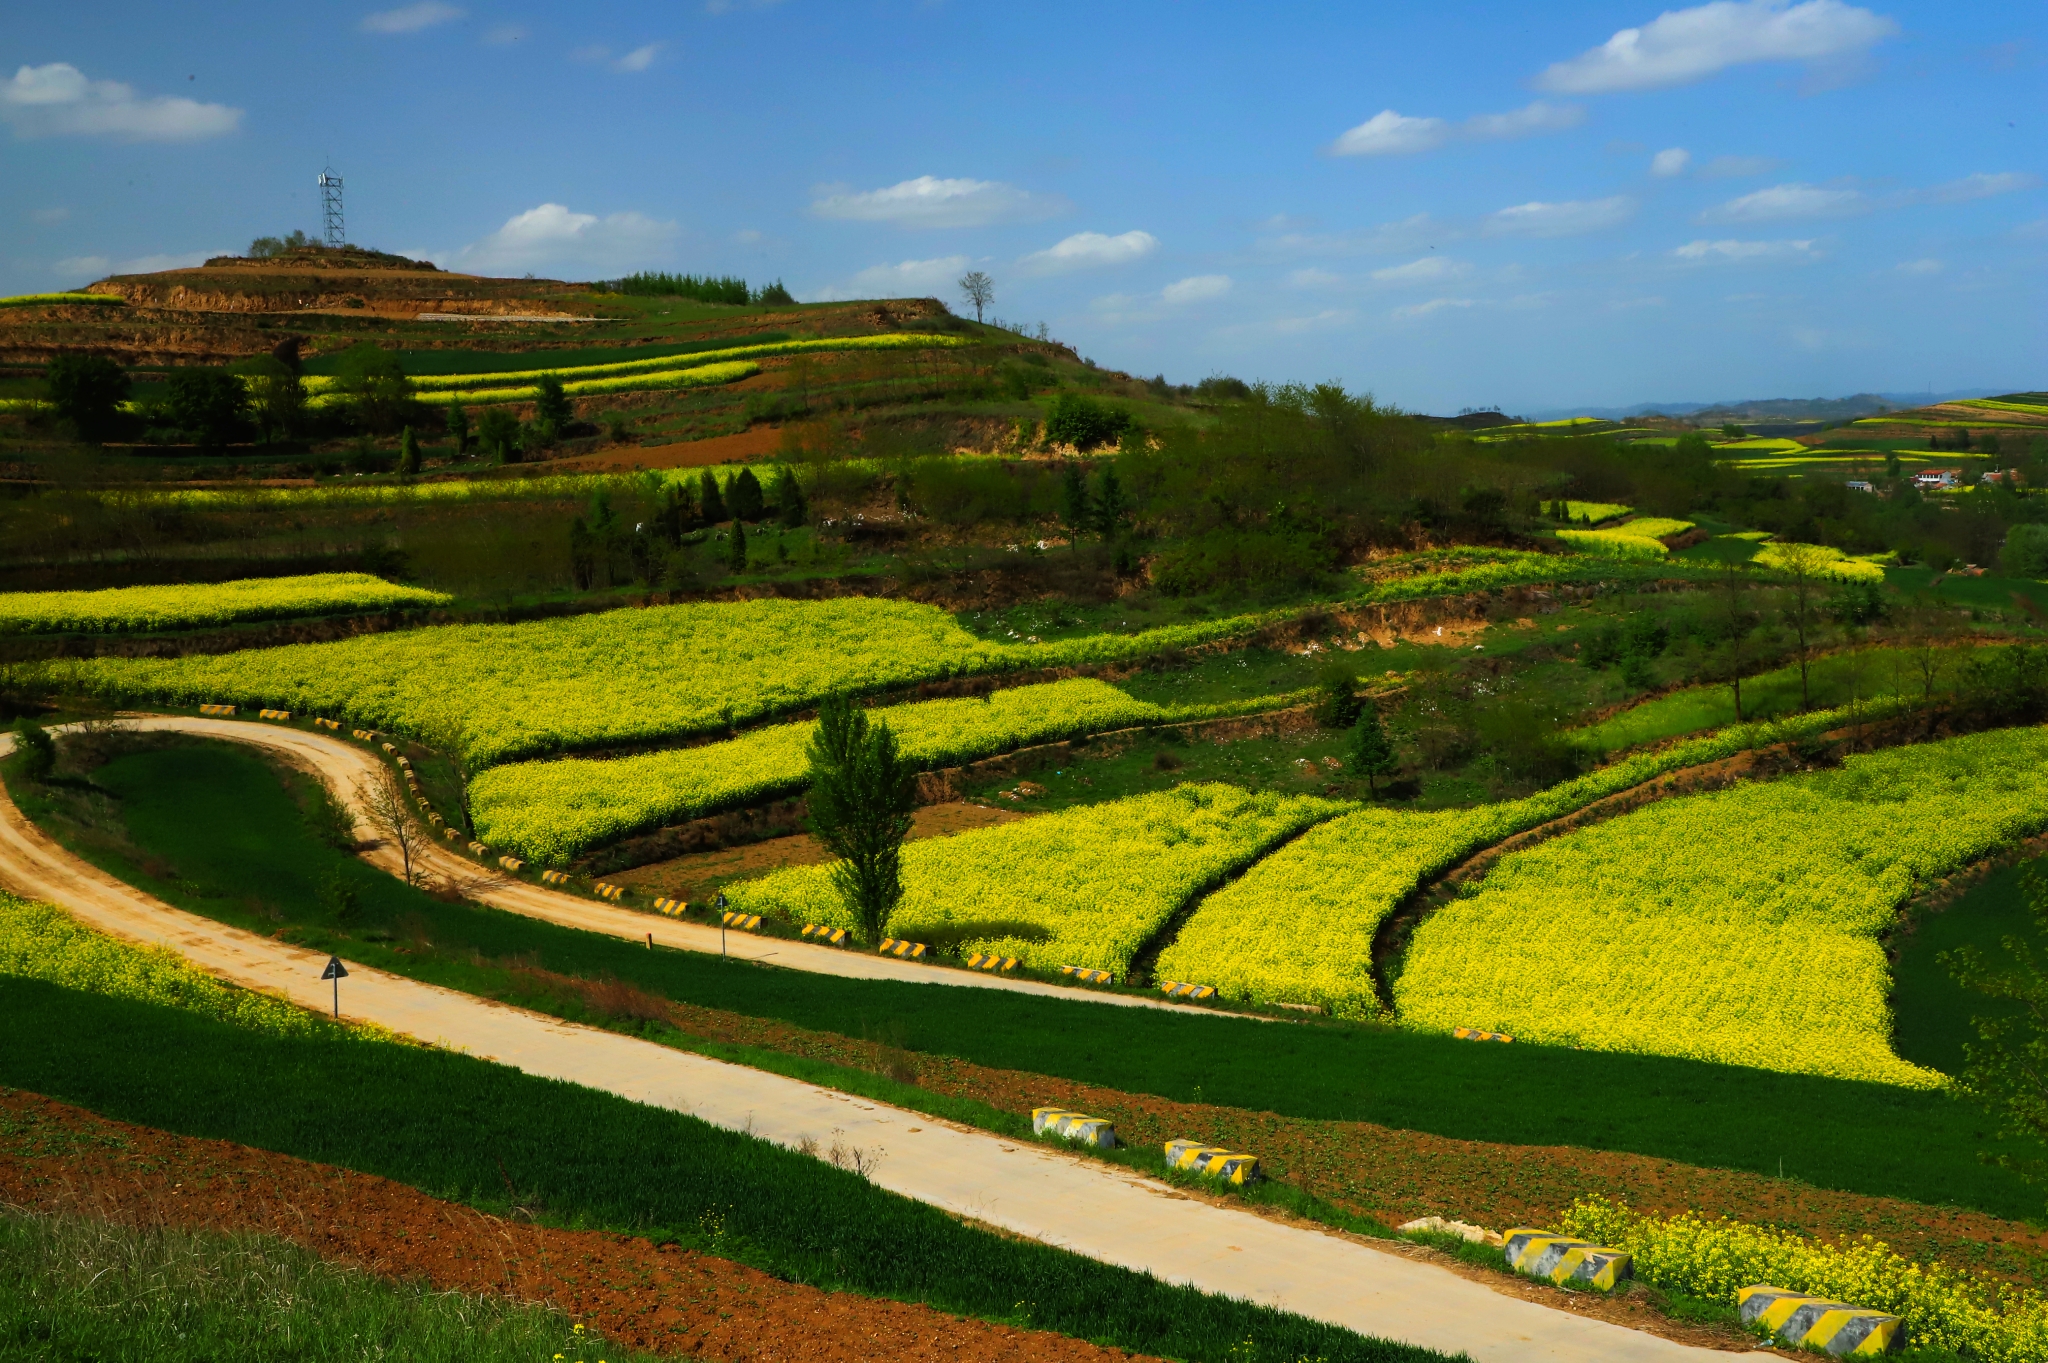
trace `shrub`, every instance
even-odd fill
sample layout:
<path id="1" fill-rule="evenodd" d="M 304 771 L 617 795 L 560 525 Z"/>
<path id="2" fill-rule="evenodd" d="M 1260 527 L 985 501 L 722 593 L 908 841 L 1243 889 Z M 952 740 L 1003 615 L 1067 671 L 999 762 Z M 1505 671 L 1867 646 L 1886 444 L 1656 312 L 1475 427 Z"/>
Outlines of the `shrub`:
<path id="1" fill-rule="evenodd" d="M 169 377 L 166 413 L 180 429 L 190 433 L 203 445 L 214 446 L 226 443 L 237 434 L 249 402 L 248 391 L 239 377 L 222 370 L 191 370 L 175 372 Z"/>
<path id="2" fill-rule="evenodd" d="M 1302 530 L 1243 530 L 1226 528 L 1174 542 L 1160 552 L 1152 567 L 1153 582 L 1169 594 L 1193 594 L 1234 586 L 1285 586 L 1313 584 L 1332 568 L 1335 555 L 1321 537 Z"/>
<path id="3" fill-rule="evenodd" d="M 95 439 L 111 426 L 122 403 L 128 398 L 131 386 L 129 377 L 111 359 L 96 355 L 63 354 L 52 360 L 46 371 L 46 383 L 49 399 L 57 414 L 72 423 L 84 439 Z"/>
<path id="4" fill-rule="evenodd" d="M 2009 576 L 2029 578 L 2048 578 L 2048 524 L 2017 524 L 2009 530 L 2000 556 L 2001 568 Z"/>
<path id="5" fill-rule="evenodd" d="M 1056 395 L 1049 406 L 1045 423 L 1045 437 L 1050 443 L 1069 444 L 1078 450 L 1086 450 L 1115 442 L 1131 424 L 1131 416 L 1121 409 L 1080 394 L 1063 392 Z"/>

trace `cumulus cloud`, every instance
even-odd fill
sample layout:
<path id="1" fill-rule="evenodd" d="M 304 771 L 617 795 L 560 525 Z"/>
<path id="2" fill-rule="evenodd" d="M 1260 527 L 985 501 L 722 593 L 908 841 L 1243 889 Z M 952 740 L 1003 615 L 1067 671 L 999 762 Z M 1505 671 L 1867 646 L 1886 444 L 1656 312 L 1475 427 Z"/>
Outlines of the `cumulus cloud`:
<path id="1" fill-rule="evenodd" d="M 0 116 L 20 139 L 56 135 L 105 135 L 132 141 L 179 141 L 217 136 L 236 130 L 243 110 L 179 97 L 140 98 L 131 86 L 118 82 L 89 80 L 77 67 L 60 61 L 37 67 L 24 65 L 0 87 Z"/>
<path id="2" fill-rule="evenodd" d="M 1421 249 L 1458 235 L 1455 229 L 1420 213 L 1406 219 L 1348 232 L 1315 234 L 1299 232 L 1285 232 L 1261 239 L 1258 244 L 1268 254 L 1288 256 L 1394 255 Z"/>
<path id="3" fill-rule="evenodd" d="M 1412 154 L 1434 150 L 1453 140 L 1503 140 L 1577 127 L 1585 118 L 1583 108 L 1538 100 L 1520 109 L 1498 114 L 1478 114 L 1456 125 L 1437 117 L 1409 117 L 1389 108 L 1339 136 L 1329 149 L 1334 156 L 1366 156 Z"/>
<path id="4" fill-rule="evenodd" d="M 1715 0 L 1709 4 L 1665 12 L 1645 26 L 1619 30 L 1605 43 L 1571 59 L 1550 66 L 1536 78 L 1538 87 L 1556 93 L 1585 94 L 1658 88 L 1693 82 L 1734 66 L 1761 62 L 1818 61 L 1856 55 L 1900 31 L 1896 22 L 1840 0 L 1809 0 L 1792 6 L 1785 0 Z"/>
<path id="5" fill-rule="evenodd" d="M 1680 261 L 1691 263 L 1743 263 L 1816 259 L 1816 239 L 1766 241 L 1720 240 L 1702 240 L 1693 241 L 1675 248 L 1671 254 Z"/>
<path id="6" fill-rule="evenodd" d="M 1683 174 L 1690 164 L 1692 158 L 1690 152 L 1683 148 L 1674 147 L 1660 151 L 1653 156 L 1651 163 L 1651 175 L 1663 178 L 1674 177 Z"/>
<path id="7" fill-rule="evenodd" d="M 1467 263 L 1446 257 L 1428 256 L 1402 265 L 1387 267 L 1370 272 L 1374 281 L 1389 284 L 1407 284 L 1435 282 L 1462 277 L 1470 273 L 1471 267 Z"/>
<path id="8" fill-rule="evenodd" d="M 1854 188 L 1828 188 L 1802 183 L 1790 183 L 1774 186 L 1742 196 L 1708 210 L 1702 216 L 1705 221 L 1726 222 L 1759 222 L 1803 218 L 1853 215 L 1865 211 L 1871 206 L 1867 196 Z"/>
<path id="9" fill-rule="evenodd" d="M 1035 194 L 1009 184 L 962 178 L 944 179 L 925 175 L 881 189 L 857 192 L 843 186 L 826 186 L 817 191 L 810 210 L 815 216 L 841 220 L 886 223 L 905 228 L 957 228 L 1042 220 L 1065 211 L 1070 206 L 1060 196 Z"/>
<path id="10" fill-rule="evenodd" d="M 546 203 L 514 216 L 489 236 L 463 248 L 445 261 L 453 269 L 478 272 L 558 270 L 601 274 L 642 268 L 667 256 L 679 234 L 677 225 L 630 211 L 604 216 L 575 212 L 558 203 Z"/>
<path id="11" fill-rule="evenodd" d="M 436 0 L 421 0 L 417 3 L 367 15 L 360 24 L 363 31 L 380 34 L 403 34 L 416 32 L 465 17 L 465 10 Z"/>
<path id="12" fill-rule="evenodd" d="M 1604 229 L 1623 222 L 1634 213 L 1635 202 L 1627 196 L 1616 196 L 1593 201 L 1532 202 L 1503 209 L 1489 216 L 1483 225 L 1487 235 L 1522 235 L 1544 237 L 1576 235 Z"/>
<path id="13" fill-rule="evenodd" d="M 1425 317 L 1446 309 L 1466 309 L 1475 306 L 1477 300 L 1466 298 L 1439 297 L 1421 303 L 1395 308 L 1390 315 L 1399 320 L 1407 320 Z"/>
<path id="14" fill-rule="evenodd" d="M 1161 298 L 1164 303 L 1178 305 L 1200 302 L 1222 297 L 1232 289 L 1234 283 L 1228 275 L 1213 274 L 1189 277 L 1168 285 L 1161 290 Z"/>
<path id="15" fill-rule="evenodd" d="M 1978 173 L 1910 195 L 1914 201 L 1936 203 L 1959 203 L 2035 187 L 2041 184 L 2041 178 L 2033 173 L 2007 173 L 1993 174 Z"/>
<path id="16" fill-rule="evenodd" d="M 840 301 L 858 299 L 936 296 L 951 291 L 960 275 L 971 266 L 967 255 L 951 255 L 938 258 L 879 265 L 860 271 L 845 282 L 828 286 L 812 294 L 809 301 Z"/>
<path id="17" fill-rule="evenodd" d="M 55 275 L 64 282 L 85 282 L 117 275 L 139 274 L 200 266 L 210 257 L 232 253 L 224 250 L 153 254 L 119 261 L 103 255 L 83 255 L 59 260 L 53 267 Z"/>
<path id="18" fill-rule="evenodd" d="M 1020 262 L 1020 266 L 1033 273 L 1061 273 L 1078 269 L 1125 265 L 1149 256 L 1158 247 L 1158 240 L 1148 232 L 1134 230 L 1113 236 L 1094 232 L 1081 232 L 1069 236 L 1049 248 L 1025 256 Z"/>

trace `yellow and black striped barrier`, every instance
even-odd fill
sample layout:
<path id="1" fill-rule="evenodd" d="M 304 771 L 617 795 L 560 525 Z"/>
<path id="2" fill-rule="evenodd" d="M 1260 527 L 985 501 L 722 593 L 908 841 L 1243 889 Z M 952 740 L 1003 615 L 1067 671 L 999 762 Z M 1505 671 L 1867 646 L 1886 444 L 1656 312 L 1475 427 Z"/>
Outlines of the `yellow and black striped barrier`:
<path id="1" fill-rule="evenodd" d="M 845 945 L 849 933 L 843 928 L 817 924 L 806 924 L 802 930 L 801 936 L 835 946 Z"/>
<path id="2" fill-rule="evenodd" d="M 444 822 L 444 818 L 435 812 L 430 811 L 427 816 L 430 823 L 436 826 L 441 826 Z"/>
<path id="3" fill-rule="evenodd" d="M 380 748 L 388 754 L 396 754 L 396 748 L 392 743 L 385 741 L 380 744 Z"/>
<path id="4" fill-rule="evenodd" d="M 740 930 L 753 931 L 760 928 L 763 920 L 760 915 L 751 915 L 736 911 L 727 911 L 721 916 L 724 926 Z"/>
<path id="5" fill-rule="evenodd" d="M 1213 987 L 1169 980 L 1159 981 L 1158 987 L 1168 998 L 1204 1000 L 1215 997 L 1215 991 Z"/>
<path id="6" fill-rule="evenodd" d="M 312 721 L 315 725 L 338 733 L 341 728 L 340 722 L 317 717 Z"/>
<path id="7" fill-rule="evenodd" d="M 521 870 L 524 864 L 523 860 L 509 855 L 505 855 L 498 858 L 499 865 L 508 871 L 517 872 Z"/>
<path id="8" fill-rule="evenodd" d="M 414 774 L 411 770 L 412 765 L 407 757 L 400 755 L 395 755 L 394 760 L 396 765 L 407 770 L 407 775 L 410 779 Z"/>
<path id="9" fill-rule="evenodd" d="M 376 731 L 360 729 L 351 729 L 352 737 L 365 742 L 373 741 L 377 736 Z"/>
<path id="10" fill-rule="evenodd" d="M 572 877 L 567 873 L 552 869 L 543 869 L 539 875 L 542 882 L 548 884 L 568 884 Z"/>
<path id="11" fill-rule="evenodd" d="M 204 703 L 199 706 L 200 713 L 204 715 L 223 716 L 234 716 L 237 712 L 237 707 L 233 705 L 213 703 Z"/>
<path id="12" fill-rule="evenodd" d="M 970 968 L 992 972 L 1006 972 L 1016 969 L 1021 963 L 1020 958 L 981 953 L 970 954 L 966 963 Z"/>
<path id="13" fill-rule="evenodd" d="M 266 708 L 259 710 L 259 718 L 267 720 L 288 721 L 292 718 L 290 711 Z"/>
<path id="14" fill-rule="evenodd" d="M 624 887 L 609 884 L 602 882 L 596 882 L 593 886 L 593 891 L 599 897 L 614 902 L 620 902 L 625 892 Z"/>
<path id="15" fill-rule="evenodd" d="M 1453 1036 L 1457 1039 L 1485 1042 L 1512 1043 L 1514 1037 L 1508 1034 L 1460 1026 L 1454 1028 Z"/>
<path id="16" fill-rule="evenodd" d="M 687 901 L 666 897 L 659 897 L 652 902 L 655 909 L 666 916 L 679 917 L 688 909 Z"/>
<path id="17" fill-rule="evenodd" d="M 468 844 L 469 851 L 478 857 L 482 857 L 488 854 L 488 846 L 480 841 L 473 841 Z"/>
<path id="18" fill-rule="evenodd" d="M 905 940 L 886 938 L 881 943 L 879 949 L 882 954 L 909 959 L 923 958 L 929 951 L 927 944 L 910 942 Z"/>
<path id="19" fill-rule="evenodd" d="M 1111 973 L 1106 970 L 1064 964 L 1061 968 L 1062 975 L 1075 978 L 1085 983 L 1096 984 L 1108 984 L 1112 981 Z"/>
<path id="20" fill-rule="evenodd" d="M 1757 1285 L 1738 1289 L 1738 1313 L 1745 1324 L 1765 1326 L 1791 1348 L 1819 1348 L 1832 1355 L 1877 1355 L 1895 1351 L 1904 1346 L 1904 1331 L 1901 1317 L 1822 1298 L 1799 1294 L 1768 1285 Z"/>
<path id="21" fill-rule="evenodd" d="M 462 835 L 460 830 L 453 826 L 448 826 L 443 829 L 443 836 L 450 840 L 458 840 Z"/>
<path id="22" fill-rule="evenodd" d="M 1534 1228 L 1511 1228 L 1502 1234 L 1506 1262 L 1516 1271 L 1561 1285 L 1569 1283 L 1611 1291 L 1619 1280 L 1632 1277 L 1632 1257 L 1624 1252 Z"/>
<path id="23" fill-rule="evenodd" d="M 1166 1143 L 1165 1151 L 1169 1166 L 1219 1178 L 1238 1186 L 1255 1182 L 1260 1176 L 1258 1156 L 1203 1144 L 1195 1140 L 1177 1139 Z"/>
<path id="24" fill-rule="evenodd" d="M 1066 1110 L 1049 1107 L 1038 1107 L 1032 1113 L 1034 1135 L 1052 1134 L 1096 1148 L 1115 1148 L 1118 1144 L 1113 1125 L 1109 1121 Z"/>

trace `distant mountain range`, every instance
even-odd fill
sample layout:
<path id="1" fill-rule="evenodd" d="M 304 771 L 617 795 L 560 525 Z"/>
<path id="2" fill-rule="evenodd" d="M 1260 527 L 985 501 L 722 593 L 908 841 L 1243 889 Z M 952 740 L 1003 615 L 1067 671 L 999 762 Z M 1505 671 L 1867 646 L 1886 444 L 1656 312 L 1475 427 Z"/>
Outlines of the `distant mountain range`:
<path id="1" fill-rule="evenodd" d="M 1653 415 L 1742 422 L 1839 421 L 1966 398 L 1996 396 L 2000 390 L 1975 388 L 1941 393 L 1863 393 L 1843 398 L 1785 398 L 1706 402 L 1643 403 L 1625 407 L 1587 407 L 1550 409 L 1520 413 L 1530 421 L 1541 421 L 1586 416 L 1617 420 Z"/>

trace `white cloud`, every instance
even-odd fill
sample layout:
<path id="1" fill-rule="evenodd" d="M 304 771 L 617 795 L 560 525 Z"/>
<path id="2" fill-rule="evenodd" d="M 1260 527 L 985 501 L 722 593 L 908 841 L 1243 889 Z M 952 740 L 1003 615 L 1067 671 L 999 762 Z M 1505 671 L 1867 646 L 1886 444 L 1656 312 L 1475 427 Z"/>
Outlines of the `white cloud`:
<path id="1" fill-rule="evenodd" d="M 36 210 L 30 213 L 31 220 L 39 225 L 50 226 L 60 224 L 70 216 L 70 209 L 61 206 Z"/>
<path id="2" fill-rule="evenodd" d="M 1915 201 L 1939 203 L 1963 202 L 2036 187 L 2042 182 L 2037 174 L 2008 172 L 1995 174 L 1978 173 L 1911 195 Z"/>
<path id="3" fill-rule="evenodd" d="M 1433 282 L 1462 277 L 1470 273 L 1471 268 L 1467 263 L 1446 257 L 1427 256 L 1400 266 L 1392 266 L 1372 271 L 1371 278 L 1381 283 L 1402 284 Z"/>
<path id="4" fill-rule="evenodd" d="M 1770 241 L 1710 240 L 1701 239 L 1681 245 L 1673 250 L 1672 255 L 1679 260 L 1691 263 L 1778 261 L 1792 259 L 1817 259 L 1816 239 Z"/>
<path id="5" fill-rule="evenodd" d="M 199 266 L 212 257 L 232 253 L 225 250 L 161 253 L 119 261 L 99 255 L 74 256 L 55 263 L 54 272 L 61 280 L 82 282 L 118 275 L 141 274 Z"/>
<path id="6" fill-rule="evenodd" d="M 436 0 L 420 0 L 420 2 L 394 9 L 370 14 L 363 19 L 361 26 L 364 31 L 381 34 L 402 34 L 416 32 L 465 17 L 465 10 Z"/>
<path id="7" fill-rule="evenodd" d="M 1369 156 L 1419 153 L 1434 150 L 1452 140 L 1502 140 L 1567 129 L 1584 122 L 1584 109 L 1537 100 L 1521 109 L 1505 113 L 1476 115 L 1455 126 L 1441 118 L 1405 116 L 1390 108 L 1339 136 L 1329 149 L 1334 156 Z"/>
<path id="8" fill-rule="evenodd" d="M 1635 209 L 1635 202 L 1626 196 L 1616 196 L 1599 200 L 1552 203 L 1532 202 L 1500 210 L 1486 218 L 1484 229 L 1489 235 L 1526 235 L 1544 237 L 1575 235 L 1599 230 L 1616 225 L 1630 217 Z"/>
<path id="9" fill-rule="evenodd" d="M 1041 220 L 1064 212 L 1070 206 L 1058 196 L 1035 194 L 1008 184 L 963 178 L 944 179 L 925 175 L 881 189 L 856 192 L 842 186 L 821 187 L 810 208 L 815 216 L 842 220 L 887 223 L 906 228 L 956 228 Z"/>
<path id="10" fill-rule="evenodd" d="M 875 266 L 861 271 L 844 283 L 831 285 L 812 294 L 809 301 L 840 301 L 858 299 L 937 296 L 952 291 L 958 278 L 971 264 L 967 255 L 952 255 L 934 259 L 905 261 Z"/>
<path id="11" fill-rule="evenodd" d="M 1863 212 L 1871 205 L 1862 191 L 1849 188 L 1827 188 L 1801 183 L 1790 183 L 1770 187 L 1726 202 L 1702 214 L 1702 220 L 1724 222 L 1760 222 L 1813 217 L 1842 216 Z"/>
<path id="12" fill-rule="evenodd" d="M 1653 156 L 1651 163 L 1651 173 L 1655 176 L 1665 178 L 1674 177 L 1684 173 L 1691 161 L 1691 153 L 1683 148 L 1674 147 L 1660 151 Z"/>
<path id="13" fill-rule="evenodd" d="M 630 211 L 604 216 L 574 212 L 560 204 L 546 203 L 510 218 L 501 228 L 444 260 L 451 268 L 471 272 L 560 270 L 604 273 L 642 268 L 665 257 L 679 235 L 677 225 Z"/>
<path id="14" fill-rule="evenodd" d="M 639 72 L 647 70 L 653 63 L 663 46 L 660 42 L 643 45 L 627 53 L 612 64 L 614 69 L 623 72 Z"/>
<path id="15" fill-rule="evenodd" d="M 1161 301 L 1173 305 L 1189 304 L 1219 298 L 1230 292 L 1234 283 L 1228 275 L 1214 274 L 1189 277 L 1168 285 L 1161 290 Z"/>
<path id="16" fill-rule="evenodd" d="M 1698 174 L 1706 178 L 1735 178 L 1766 174 L 1778 169 L 1782 163 L 1774 158 L 1758 156 L 1721 155 L 1714 158 L 1702 167 Z"/>
<path id="17" fill-rule="evenodd" d="M 1422 249 L 1459 235 L 1455 228 L 1419 213 L 1407 219 L 1349 232 L 1318 234 L 1291 232 L 1262 239 L 1258 244 L 1266 253 L 1289 256 L 1391 255 Z"/>
<path id="18" fill-rule="evenodd" d="M 75 65 L 59 62 L 37 67 L 21 66 L 10 80 L 0 84 L 0 118 L 11 126 L 18 139 L 49 135 L 107 135 L 130 140 L 168 141 L 197 139 L 229 133 L 238 126 L 243 110 L 177 97 L 139 98 L 132 87 L 119 82 L 89 80 Z"/>
<path id="19" fill-rule="evenodd" d="M 1151 254 L 1158 247 L 1158 240 L 1148 232 L 1134 230 L 1114 236 L 1093 232 L 1083 232 L 1071 235 L 1049 248 L 1025 256 L 1019 263 L 1032 273 L 1062 273 L 1070 270 L 1130 264 Z"/>
<path id="20" fill-rule="evenodd" d="M 1318 268 L 1308 267 L 1292 271 L 1287 277 L 1287 283 L 1290 287 L 1306 289 L 1329 289 L 1344 285 L 1347 281 L 1343 276 Z"/>
<path id="21" fill-rule="evenodd" d="M 1416 153 L 1435 149 L 1449 138 L 1449 125 L 1441 118 L 1404 116 L 1392 109 L 1387 109 L 1339 136 L 1330 149 L 1332 154 L 1342 156 L 1362 156 Z"/>
<path id="22" fill-rule="evenodd" d="M 483 42 L 492 45 L 508 45 L 522 40 L 529 36 L 528 31 L 522 24 L 502 24 L 489 29 L 484 36 Z"/>
<path id="23" fill-rule="evenodd" d="M 1645 26 L 1619 30 L 1605 43 L 1567 61 L 1551 65 L 1537 79 L 1538 88 L 1561 93 L 1584 94 L 1666 87 L 1695 81 L 1737 65 L 1761 62 L 1825 60 L 1859 53 L 1900 31 L 1895 21 L 1837 0 L 1810 0 L 1791 6 L 1784 0 L 1714 0 L 1698 7 L 1665 12 Z"/>
<path id="24" fill-rule="evenodd" d="M 1925 258 L 1901 262 L 1894 267 L 1897 272 L 1910 275 L 1931 275 L 1943 272 L 1947 266 L 1942 260 L 1933 258 Z"/>
<path id="25" fill-rule="evenodd" d="M 1467 309 L 1476 305 L 1476 299 L 1440 297 L 1422 303 L 1400 307 L 1393 310 L 1391 316 L 1396 319 L 1403 320 L 1415 319 L 1428 316 L 1445 309 Z"/>

